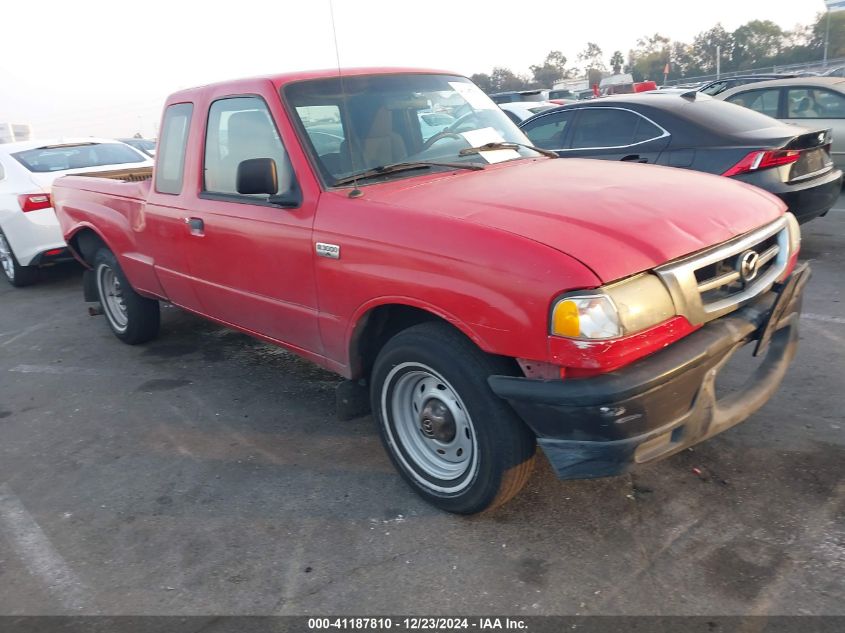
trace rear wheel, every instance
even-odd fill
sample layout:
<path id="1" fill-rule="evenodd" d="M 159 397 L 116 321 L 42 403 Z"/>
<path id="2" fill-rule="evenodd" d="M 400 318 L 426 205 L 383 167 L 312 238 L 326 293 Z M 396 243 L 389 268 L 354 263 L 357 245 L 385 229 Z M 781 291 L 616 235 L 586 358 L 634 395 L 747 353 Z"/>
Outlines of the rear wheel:
<path id="1" fill-rule="evenodd" d="M 33 284 L 38 280 L 38 271 L 37 267 L 31 266 L 21 266 L 18 262 L 4 233 L 0 230 L 0 268 L 2 268 L 4 278 L 12 285 L 16 287 L 21 287 Z"/>
<path id="2" fill-rule="evenodd" d="M 140 296 L 130 285 L 112 252 L 104 247 L 96 252 L 94 260 L 94 273 L 99 299 L 108 323 L 114 334 L 125 343 L 134 345 L 146 342 L 156 337 L 160 326 L 159 301 Z"/>
<path id="3" fill-rule="evenodd" d="M 414 490 L 433 505 L 450 512 L 470 514 L 493 508 L 506 502 L 522 488 L 531 473 L 536 443 L 532 433 L 505 403 L 493 394 L 487 383 L 487 376 L 510 372 L 511 368 L 500 359 L 487 355 L 460 333 L 443 323 L 424 323 L 400 332 L 383 347 L 374 365 L 371 383 L 371 400 L 384 445 L 395 466 Z"/>

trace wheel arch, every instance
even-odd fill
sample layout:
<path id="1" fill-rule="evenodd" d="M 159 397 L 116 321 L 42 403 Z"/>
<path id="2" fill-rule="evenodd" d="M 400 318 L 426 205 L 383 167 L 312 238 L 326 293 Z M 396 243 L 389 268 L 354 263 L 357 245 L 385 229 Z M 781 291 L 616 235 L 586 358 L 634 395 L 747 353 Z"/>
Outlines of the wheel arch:
<path id="1" fill-rule="evenodd" d="M 96 251 L 103 246 L 114 252 L 114 251 L 100 232 L 99 232 L 91 226 L 86 224 L 76 228 L 73 233 L 66 238 L 68 246 L 75 258 L 87 268 L 91 269 Z"/>
<path id="2" fill-rule="evenodd" d="M 460 320 L 434 307 L 403 298 L 393 298 L 366 305 L 361 308 L 353 319 L 348 338 L 349 370 L 352 379 L 359 379 L 368 377 L 379 352 L 388 340 L 403 330 L 425 322 L 440 322 L 450 327 L 464 336 L 481 350 L 487 352 L 485 343 L 472 328 Z"/>

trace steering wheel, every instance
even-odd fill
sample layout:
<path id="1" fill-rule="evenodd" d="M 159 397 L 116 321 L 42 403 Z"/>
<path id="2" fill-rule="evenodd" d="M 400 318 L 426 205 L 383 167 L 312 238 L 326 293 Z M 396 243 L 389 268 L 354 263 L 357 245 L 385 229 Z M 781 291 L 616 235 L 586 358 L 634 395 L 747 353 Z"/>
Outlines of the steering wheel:
<path id="1" fill-rule="evenodd" d="M 471 130 L 477 128 L 481 122 L 481 119 L 478 112 L 473 111 L 468 113 L 467 113 L 460 117 L 447 128 L 442 131 L 444 133 L 448 132 L 454 134 L 463 127 L 467 130 Z"/>
<path id="2" fill-rule="evenodd" d="M 452 132 L 446 129 L 437 133 L 424 142 L 422 147 L 422 151 L 428 150 L 430 148 L 436 143 L 446 138 L 463 139 L 462 135 Z"/>

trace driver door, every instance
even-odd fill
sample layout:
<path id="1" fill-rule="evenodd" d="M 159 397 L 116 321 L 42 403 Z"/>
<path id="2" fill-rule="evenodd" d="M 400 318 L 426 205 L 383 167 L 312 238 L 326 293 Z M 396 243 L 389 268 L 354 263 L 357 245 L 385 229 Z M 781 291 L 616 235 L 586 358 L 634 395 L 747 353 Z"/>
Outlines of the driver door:
<path id="1" fill-rule="evenodd" d="M 277 194 L 282 195 L 297 186 L 291 163 L 267 105 L 261 96 L 250 95 L 220 98 L 210 104 L 205 135 L 205 153 L 202 159 L 202 185 L 198 203 L 185 220 L 185 229 L 190 235 L 187 252 L 196 292 L 204 312 L 211 317 L 300 349 L 321 352 L 316 313 L 317 304 L 313 265 L 312 227 L 316 200 L 312 196 L 302 199 L 296 208 L 284 208 L 268 202 L 268 195 L 245 195 L 237 192 L 238 165 L 247 159 L 270 158 L 275 160 L 279 183 Z"/>

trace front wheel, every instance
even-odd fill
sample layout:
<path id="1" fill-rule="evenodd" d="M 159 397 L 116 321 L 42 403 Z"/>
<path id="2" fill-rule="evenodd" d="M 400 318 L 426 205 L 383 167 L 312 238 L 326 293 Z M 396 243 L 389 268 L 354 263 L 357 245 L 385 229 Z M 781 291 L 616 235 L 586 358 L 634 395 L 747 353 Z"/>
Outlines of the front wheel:
<path id="1" fill-rule="evenodd" d="M 124 342 L 133 345 L 146 342 L 156 337 L 160 326 L 160 318 L 159 301 L 140 296 L 130 285 L 112 252 L 104 247 L 96 252 L 94 260 L 94 273 L 99 299 L 108 323 L 115 336 Z"/>
<path id="2" fill-rule="evenodd" d="M 533 435 L 509 407 L 490 390 L 487 380 L 488 375 L 506 373 L 511 369 L 502 360 L 485 354 L 460 333 L 442 323 L 424 323 L 400 332 L 383 347 L 374 365 L 371 383 L 371 397 L 382 440 L 391 459 L 403 477 L 418 494 L 437 507 L 454 513 L 471 514 L 499 506 L 514 496 L 523 486 L 531 473 L 536 443 Z"/>

